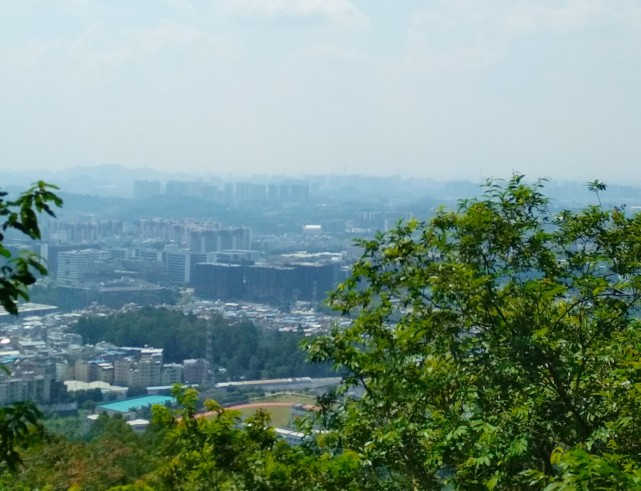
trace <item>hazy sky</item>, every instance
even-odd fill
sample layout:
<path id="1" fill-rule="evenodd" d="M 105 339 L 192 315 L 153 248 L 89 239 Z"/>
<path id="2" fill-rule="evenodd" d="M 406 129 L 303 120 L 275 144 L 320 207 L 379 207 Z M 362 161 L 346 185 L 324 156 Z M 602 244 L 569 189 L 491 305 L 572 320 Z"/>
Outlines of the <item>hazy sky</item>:
<path id="1" fill-rule="evenodd" d="M 0 170 L 68 167 L 104 163 L 197 173 L 242 174 L 365 173 L 383 175 L 396 173 L 437 178 L 507 176 L 513 169 L 537 176 L 641 183 L 641 0 L 163 0 L 0 0 Z"/>

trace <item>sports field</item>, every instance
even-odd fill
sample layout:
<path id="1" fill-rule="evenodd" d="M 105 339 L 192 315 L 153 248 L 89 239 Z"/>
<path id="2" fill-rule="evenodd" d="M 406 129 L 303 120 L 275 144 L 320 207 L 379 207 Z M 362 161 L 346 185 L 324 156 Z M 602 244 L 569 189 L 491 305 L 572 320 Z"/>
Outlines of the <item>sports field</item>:
<path id="1" fill-rule="evenodd" d="M 227 408 L 237 410 L 241 413 L 241 418 L 245 419 L 255 413 L 258 408 L 262 408 L 266 410 L 270 413 L 273 426 L 287 428 L 290 423 L 291 407 L 296 404 L 314 405 L 316 401 L 315 397 L 302 394 L 277 394 L 279 395 L 269 396 L 254 400 L 249 403 L 235 406 Z"/>

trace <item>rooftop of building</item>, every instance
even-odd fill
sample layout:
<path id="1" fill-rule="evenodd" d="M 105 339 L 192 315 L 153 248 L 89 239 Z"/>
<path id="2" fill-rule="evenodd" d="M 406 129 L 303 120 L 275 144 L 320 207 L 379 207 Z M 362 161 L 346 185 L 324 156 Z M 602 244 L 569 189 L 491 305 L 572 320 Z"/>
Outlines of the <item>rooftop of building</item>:
<path id="1" fill-rule="evenodd" d="M 98 406 L 99 410 L 105 410 L 126 413 L 138 409 L 150 406 L 156 404 L 161 404 L 163 405 L 167 403 L 173 404 L 177 401 L 174 397 L 157 395 L 147 395 L 104 404 Z"/>
<path id="2" fill-rule="evenodd" d="M 103 381 L 86 382 L 74 380 L 68 380 L 64 382 L 64 383 L 70 393 L 71 392 L 85 390 L 99 389 L 104 392 L 114 392 L 123 394 L 127 392 L 128 388 L 126 387 L 115 386 Z"/>
<path id="3" fill-rule="evenodd" d="M 312 381 L 312 378 L 308 377 L 293 377 L 291 378 L 270 379 L 258 380 L 250 380 L 227 382 L 217 383 L 216 386 L 218 388 L 250 386 L 255 385 L 285 384 L 308 383 Z"/>
<path id="4" fill-rule="evenodd" d="M 50 312 L 58 309 L 58 307 L 51 305 L 34 303 L 30 302 L 26 302 L 19 305 L 20 316 L 24 317 L 29 315 L 29 313 L 36 312 L 41 313 L 45 312 Z M 0 307 L 0 316 L 12 316 L 2 307 Z"/>

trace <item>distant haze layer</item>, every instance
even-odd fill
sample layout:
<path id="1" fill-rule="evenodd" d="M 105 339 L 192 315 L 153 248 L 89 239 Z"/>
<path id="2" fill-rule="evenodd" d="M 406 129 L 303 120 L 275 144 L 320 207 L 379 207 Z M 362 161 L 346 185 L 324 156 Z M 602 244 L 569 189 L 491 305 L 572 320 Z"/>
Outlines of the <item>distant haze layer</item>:
<path id="1" fill-rule="evenodd" d="M 641 4 L 636 0 L 482 0 L 388 1 L 376 0 L 142 0 L 130 3 L 71 0 L 0 2 L 0 108 L 0 171 L 62 170 L 69 167 L 109 163 L 173 173 L 210 174 L 367 174 L 479 180 L 488 176 L 509 176 L 513 170 L 539 176 L 582 181 L 598 177 L 611 182 L 641 183 L 641 140 L 638 136 L 641 120 Z"/>

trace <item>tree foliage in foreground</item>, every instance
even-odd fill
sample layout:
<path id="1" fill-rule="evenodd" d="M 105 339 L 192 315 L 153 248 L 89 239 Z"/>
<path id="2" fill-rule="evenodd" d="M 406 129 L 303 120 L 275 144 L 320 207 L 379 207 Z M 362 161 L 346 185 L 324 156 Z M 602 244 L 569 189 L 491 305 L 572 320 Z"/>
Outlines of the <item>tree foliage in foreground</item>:
<path id="1" fill-rule="evenodd" d="M 348 329 L 337 329 L 307 346 L 313 360 L 330 362 L 349 373 L 339 393 L 358 386 L 364 391 L 362 398 L 327 399 L 323 413 L 337 447 L 356 452 L 361 458 L 372 489 L 439 489 L 449 483 L 457 489 L 641 489 L 641 331 L 638 316 L 641 293 L 641 214 L 629 215 L 619 208 L 603 209 L 600 204 L 578 211 L 551 212 L 541 184 L 528 185 L 517 175 L 505 184 L 489 181 L 481 198 L 462 201 L 456 211 L 441 210 L 428 222 L 410 221 L 371 240 L 360 241 L 365 250 L 349 278 L 330 297 L 332 307 L 355 318 Z M 605 186 L 591 188 L 597 195 Z"/>
<path id="2" fill-rule="evenodd" d="M 328 489 L 345 490 L 361 489 L 356 479 L 358 475 L 358 460 L 354 452 L 345 452 L 335 455 L 308 447 L 292 446 L 280 439 L 270 424 L 269 413 L 259 410 L 241 426 L 237 411 L 226 410 L 210 399 L 206 404 L 211 413 L 206 417 L 196 416 L 198 394 L 194 389 L 176 388 L 175 394 L 182 407 L 176 413 L 162 406 L 154 406 L 153 423 L 157 432 L 159 427 L 164 433 L 160 449 L 163 460 L 157 468 L 139 480 L 136 484 L 119 488 L 123 490 L 184 490 L 192 491 L 241 490 L 264 491 L 324 490 Z"/>
<path id="3" fill-rule="evenodd" d="M 0 303 L 10 314 L 18 314 L 18 300 L 28 300 L 29 296 L 28 287 L 34 283 L 39 275 L 46 275 L 47 271 L 39 256 L 28 252 L 24 252 L 14 256 L 3 244 L 7 232 L 18 231 L 28 238 L 36 240 L 41 238 L 38 217 L 38 213 L 45 213 L 51 216 L 55 216 L 52 206 L 58 207 L 62 206 L 62 201 L 53 191 L 56 187 L 40 181 L 33 185 L 15 199 L 7 199 L 7 193 L 0 190 L 0 255 L 5 259 L 0 271 Z"/>
<path id="4" fill-rule="evenodd" d="M 137 435 L 121 416 L 108 416 L 103 414 L 93 424 L 83 438 L 73 438 L 72 435 L 50 433 L 47 438 L 31 445 L 23 453 L 23 462 L 17 472 L 0 475 L 0 489 L 23 491 L 40 489 L 45 490 L 103 490 L 132 483 L 157 465 L 156 454 L 151 435 Z"/>
<path id="5" fill-rule="evenodd" d="M 47 271 L 38 255 L 26 252 L 14 256 L 4 244 L 6 234 L 15 231 L 30 239 L 40 239 L 40 229 L 38 223 L 38 213 L 44 213 L 55 217 L 52 207 L 62 206 L 62 200 L 52 191 L 58 189 L 41 181 L 33 185 L 15 199 L 8 199 L 6 192 L 0 190 L 0 255 L 2 259 L 0 270 L 0 305 L 8 312 L 14 315 L 18 313 L 18 300 L 29 300 L 28 287 L 36 281 L 39 275 L 46 275 Z M 42 414 L 32 402 L 20 402 L 0 409 L 0 469 L 5 466 L 14 471 L 20 461 L 18 447 L 29 441 L 34 434 L 42 431 L 38 420 Z M 9 371 L 2 365 L 3 372 Z"/>
<path id="6" fill-rule="evenodd" d="M 312 440 L 305 446 L 292 446 L 280 439 L 270 424 L 269 414 L 260 410 L 242 424 L 237 411 L 227 410 L 211 400 L 205 404 L 212 411 L 206 418 L 196 413 L 199 397 L 196 389 L 176 387 L 174 393 L 181 407 L 174 411 L 160 405 L 154 406 L 151 425 L 142 435 L 136 434 L 121 416 L 102 415 L 84 432 L 51 433 L 47 439 L 38 441 L 22 452 L 22 464 L 17 472 L 0 472 L 0 490 L 111 490 L 115 491 L 212 490 L 292 491 L 297 490 L 361 490 L 358 456 L 353 452 L 331 453 L 316 446 Z"/>

